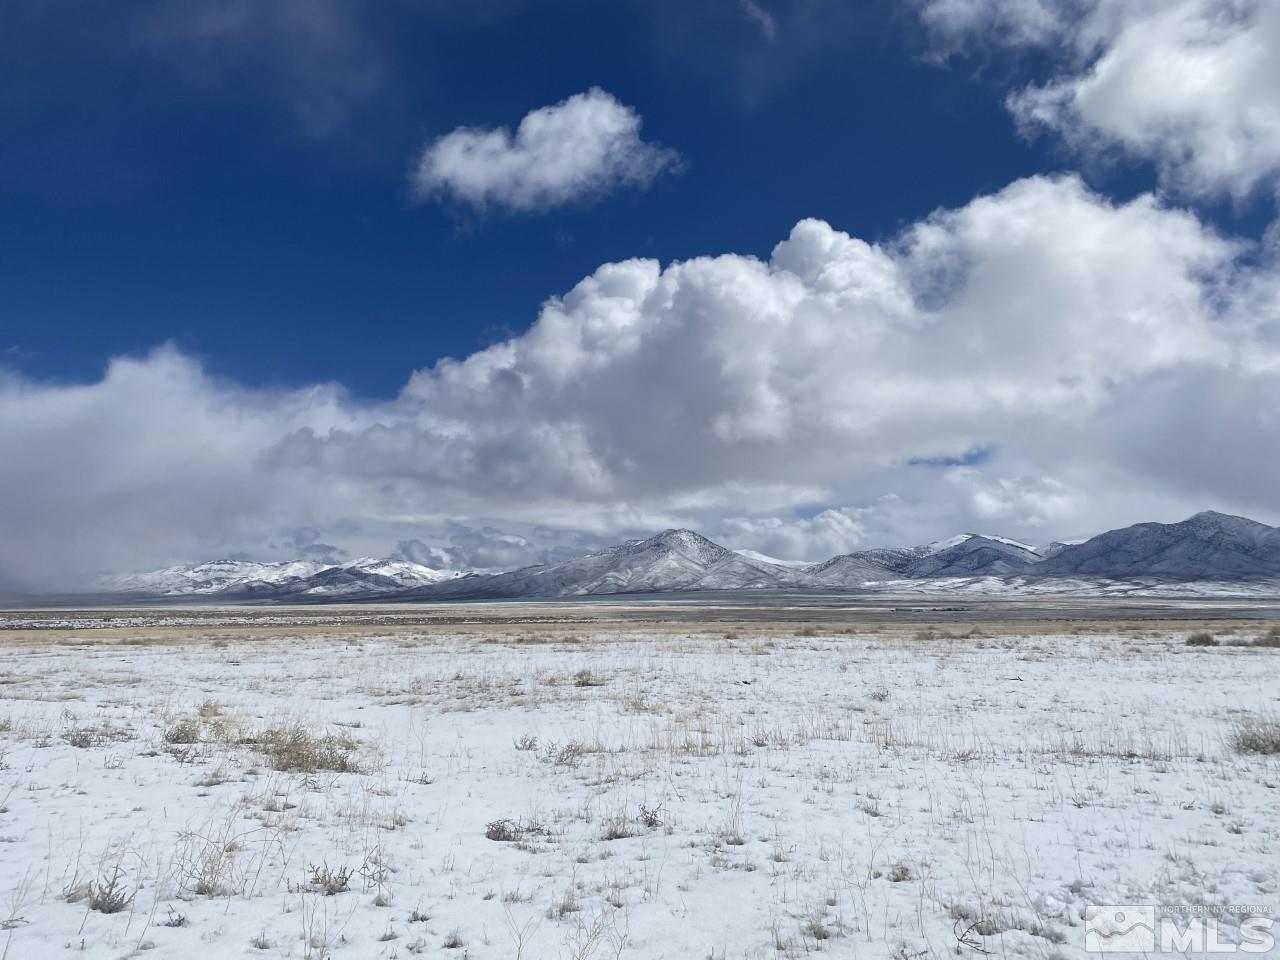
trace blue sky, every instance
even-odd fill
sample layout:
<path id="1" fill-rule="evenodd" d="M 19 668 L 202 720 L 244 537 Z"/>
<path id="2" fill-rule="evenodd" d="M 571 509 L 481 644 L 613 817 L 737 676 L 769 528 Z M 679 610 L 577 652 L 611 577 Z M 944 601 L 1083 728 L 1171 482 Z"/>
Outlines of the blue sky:
<path id="1" fill-rule="evenodd" d="M 0 352 L 11 452 L 112 442 L 109 453 L 83 448 L 95 485 L 66 484 L 63 454 L 31 455 L 0 483 L 52 491 L 0 522 L 0 534 L 58 566 L 50 518 L 65 516 L 93 571 L 202 558 L 214 551 L 282 556 L 314 540 L 350 555 L 417 543 L 462 549 L 482 532 L 528 545 L 523 560 L 684 521 L 739 546 L 814 558 L 861 545 L 946 535 L 969 525 L 1044 540 L 1214 506 L 1276 519 L 1256 459 L 1229 477 L 1166 463 L 1159 439 L 1198 423 L 1219 459 L 1269 443 L 1276 428 L 1253 400 L 1275 385 L 1272 248 L 1279 109 L 1263 57 L 1278 20 L 1272 3 L 1179 0 L 1159 9 L 1132 0 L 851 3 L 812 0 L 669 2 L 302 3 L 182 2 L 108 7 L 57 2 L 10 5 L 0 51 Z M 457 184 L 479 168 L 470 152 L 422 188 L 423 157 L 460 144 L 458 128 L 493 131 L 597 90 L 597 119 L 640 124 L 552 199 L 514 202 L 510 155 L 484 174 L 487 202 L 472 202 Z M 651 257 L 660 265 L 723 254 L 733 263 L 623 279 L 634 317 L 601 321 L 620 301 L 593 288 L 538 332 L 540 309 L 607 264 Z M 201 446 L 180 466 L 147 458 L 179 434 Z M 1153 287 L 1118 288 L 1116 254 Z M 772 264 L 771 281 L 752 276 L 751 257 Z M 823 286 L 839 267 L 844 303 Z M 173 419 L 147 423 L 147 408 L 167 408 Z M 805 297 L 773 280 L 803 278 Z"/>
<path id="2" fill-rule="evenodd" d="M 955 206 L 1025 175 L 1064 167 L 1057 143 L 1019 137 L 1002 104 L 1007 73 L 1032 66 L 1004 56 L 947 65 L 926 62 L 927 36 L 900 4 L 777 3 L 773 39 L 733 0 L 702 3 L 492 3 L 481 14 L 442 14 L 442 4 L 339 5 L 340 42 L 286 25 L 160 37 L 137 54 L 129 42 L 147 23 L 146 3 L 131 14 L 79 11 L 89 22 L 70 27 L 70 6 L 36 15 L 8 39 L 5 70 L 21 89 L 9 99 L 0 224 L 3 341 L 18 369 L 37 377 L 96 379 L 109 357 L 172 341 L 219 373 L 253 384 L 293 385 L 332 379 L 371 397 L 394 395 L 411 370 L 448 355 L 462 356 L 531 324 L 543 299 L 566 290 L 602 262 L 640 255 L 669 260 L 727 251 L 764 255 L 803 216 L 818 216 L 867 240 L 889 236 L 938 207 Z M 642 193 L 632 191 L 535 215 L 480 214 L 443 204 L 410 205 L 405 176 L 426 142 L 459 126 L 513 126 L 526 112 L 599 85 L 644 116 L 643 136 L 679 150 L 685 167 Z M 1150 172 L 1136 169 L 1090 177 L 1120 195 L 1151 184 Z M 300 66 L 276 73 L 266 63 L 293 56 Z"/>

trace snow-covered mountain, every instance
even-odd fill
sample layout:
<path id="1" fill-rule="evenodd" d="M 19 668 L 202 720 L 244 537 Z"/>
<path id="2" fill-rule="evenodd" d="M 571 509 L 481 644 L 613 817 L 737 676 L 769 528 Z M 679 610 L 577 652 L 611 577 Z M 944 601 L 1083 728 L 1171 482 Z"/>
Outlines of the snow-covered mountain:
<path id="1" fill-rule="evenodd" d="M 856 586 L 888 580 L 995 575 L 1007 575 L 1027 570 L 1042 559 L 1030 546 L 1008 538 L 973 534 L 963 534 L 948 539 L 910 548 L 866 550 L 836 557 L 810 567 L 806 571 L 816 584 L 827 586 Z"/>
<path id="2" fill-rule="evenodd" d="M 1053 557 L 1068 547 L 1077 545 L 1084 542 L 1087 538 L 1079 538 L 1081 539 L 1064 540 L 1060 540 L 1045 544 L 1035 548 L 1035 552 L 1040 556 L 1046 559 Z"/>
<path id="3" fill-rule="evenodd" d="M 175 566 L 152 571 L 107 577 L 102 580 L 103 588 L 117 592 L 134 592 L 161 595 L 172 595 L 216 593 L 234 585 L 251 582 L 272 583 L 308 577 L 332 565 L 314 561 L 300 560 L 277 562 L 259 562 L 225 559 L 188 566 Z"/>
<path id="4" fill-rule="evenodd" d="M 437 598 L 461 597 L 476 598 L 560 597 L 673 590 L 779 588 L 805 585 L 803 573 L 793 568 L 742 556 L 690 530 L 673 529 L 644 540 L 631 540 L 599 552 L 555 564 L 534 566 L 494 576 L 474 576 L 412 592 L 416 595 Z"/>
<path id="5" fill-rule="evenodd" d="M 1209 511 L 1175 524 L 1144 523 L 1111 531 L 1084 541 L 1060 541 L 1038 548 L 1001 536 L 965 534 L 917 547 L 860 550 L 811 565 L 782 561 L 748 550 L 731 551 L 688 529 L 672 529 L 644 540 L 631 540 L 582 557 L 495 574 L 460 574 L 399 560 L 362 559 L 340 564 L 295 561 L 268 563 L 228 560 L 109 578 L 102 587 L 111 592 L 153 596 L 268 600 L 350 598 L 419 599 L 423 600 L 548 598 L 684 590 L 789 589 L 896 589 L 996 593 L 1128 592 L 1160 584 L 1189 584 L 1280 583 L 1280 528 Z"/>
<path id="6" fill-rule="evenodd" d="M 909 578 L 928 578 L 985 575 L 1007 575 L 1024 572 L 1041 561 L 1041 557 L 1028 545 L 1006 538 L 977 535 L 964 535 L 940 549 L 934 550 L 905 565 L 902 572 Z"/>
<path id="7" fill-rule="evenodd" d="M 363 558 L 340 564 L 303 560 L 276 562 L 260 562 L 237 560 L 219 560 L 191 566 L 176 566 L 153 571 L 105 578 L 101 587 L 109 592 L 142 594 L 151 596 L 236 597 L 276 598 L 283 597 L 361 596 L 395 592 L 441 582 L 459 576 L 456 572 L 438 570 L 405 561 Z"/>
<path id="8" fill-rule="evenodd" d="M 1038 574 L 1058 576 L 1094 576 L 1120 579 L 1153 577 L 1171 580 L 1235 580 L 1280 577 L 1280 529 L 1240 517 L 1209 511 L 1174 524 L 1143 523 L 1103 533 L 1081 543 L 1065 547 L 1039 565 Z"/>
<path id="9" fill-rule="evenodd" d="M 902 578 L 902 568 L 919 556 L 911 550 L 896 550 L 886 549 L 862 551 L 838 556 L 805 568 L 806 578 L 815 585 L 831 587 L 860 587 L 867 583 Z"/>

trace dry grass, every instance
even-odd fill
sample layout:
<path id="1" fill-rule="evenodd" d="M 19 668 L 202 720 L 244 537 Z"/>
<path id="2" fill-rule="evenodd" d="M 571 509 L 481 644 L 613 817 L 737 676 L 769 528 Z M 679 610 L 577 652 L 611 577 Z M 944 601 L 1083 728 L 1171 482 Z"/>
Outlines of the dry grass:
<path id="1" fill-rule="evenodd" d="M 343 773 L 357 773 L 362 770 L 354 755 L 357 743 L 347 734 L 314 734 L 299 723 L 293 723 L 282 726 L 267 728 L 242 741 L 260 750 L 274 771 L 313 773 L 320 771 L 329 771 Z"/>
<path id="2" fill-rule="evenodd" d="M 545 607 L 515 603 L 427 611 L 403 605 L 333 606 L 277 606 L 257 611 L 240 607 L 214 607 L 168 611 L 118 609 L 102 611 L 10 611 L 0 615 L 0 641 L 9 646 L 21 644 L 204 646 L 217 642 L 223 646 L 305 636 L 343 641 L 369 636 L 371 632 L 421 646 L 447 636 L 472 636 L 487 642 L 551 644 L 583 641 L 565 634 L 574 627 L 605 630 L 613 637 L 641 634 L 748 633 L 753 637 L 794 637 L 797 630 L 813 626 L 814 611 L 798 611 L 790 622 L 782 610 L 765 606 L 700 607 L 694 617 L 687 606 L 645 605 L 638 617 L 636 607 L 624 603 L 570 603 L 559 603 L 550 618 Z M 1130 605 L 1142 609 L 1141 619 L 1121 621 L 1111 618 L 1106 601 L 1046 600 L 1043 613 L 1036 613 L 1037 602 L 993 602 L 988 614 L 977 620 L 936 620 L 924 628 L 935 633 L 1039 636 L 1064 634 L 1097 635 L 1143 631 L 1166 634 L 1199 629 L 1228 633 L 1257 628 L 1258 620 L 1244 617 L 1204 619 L 1188 613 L 1185 602 L 1134 599 Z M 925 620 L 911 611 L 887 610 L 853 619 L 838 612 L 827 626 L 842 635 L 867 635 L 896 630 L 909 634 Z M 151 624 L 168 617 L 182 621 L 180 625 Z M 70 618 L 86 620 L 83 626 L 63 626 Z"/>
<path id="3" fill-rule="evenodd" d="M 1242 753 L 1273 755 L 1280 754 L 1280 715 L 1251 714 L 1236 721 L 1231 734 L 1230 740 L 1234 749 Z"/>

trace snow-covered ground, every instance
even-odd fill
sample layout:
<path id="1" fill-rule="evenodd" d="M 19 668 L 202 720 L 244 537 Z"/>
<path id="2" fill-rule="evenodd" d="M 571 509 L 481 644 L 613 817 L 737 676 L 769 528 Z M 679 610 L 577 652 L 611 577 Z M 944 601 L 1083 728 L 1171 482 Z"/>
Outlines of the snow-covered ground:
<path id="1" fill-rule="evenodd" d="M 842 957 L 1084 957 L 1083 913 L 1090 904 L 1128 903 L 1280 906 L 1280 758 L 1234 750 L 1234 726 L 1280 706 L 1280 649 L 1184 646 L 1183 633 L 1145 625 L 1084 625 L 1064 634 L 1013 625 L 955 637 L 901 627 L 751 626 L 493 626 L 452 633 L 391 627 L 360 632 L 208 630 L 204 637 L 168 639 L 163 631 L 50 631 L 7 638 L 0 684 L 0 952 L 6 960 L 47 957 L 524 958 L 766 958 L 814 953 Z"/>
<path id="2" fill-rule="evenodd" d="M 1161 581 L 1153 578 L 1124 580 L 1090 577 L 1066 577 L 1044 578 L 1021 576 L 982 576 L 960 577 L 951 576 L 916 580 L 901 579 L 870 582 L 861 585 L 865 592 L 904 596 L 917 595 L 985 598 L 995 600 L 1003 598 L 1056 596 L 1086 598 L 1129 597 L 1159 599 L 1185 599 L 1189 600 L 1258 598 L 1272 600 L 1280 596 L 1280 583 L 1274 580 L 1202 581 Z"/>

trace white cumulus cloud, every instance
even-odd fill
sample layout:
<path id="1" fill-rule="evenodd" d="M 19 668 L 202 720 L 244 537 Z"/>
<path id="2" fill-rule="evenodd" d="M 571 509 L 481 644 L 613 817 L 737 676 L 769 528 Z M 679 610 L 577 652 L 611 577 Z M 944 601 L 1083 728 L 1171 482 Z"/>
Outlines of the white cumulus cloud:
<path id="1" fill-rule="evenodd" d="M 1280 164 L 1280 4 L 1268 0 L 922 0 L 922 15 L 943 53 L 978 44 L 1041 47 L 1055 63 L 1052 78 L 1012 93 L 1008 105 L 1026 129 L 1052 129 L 1081 151 L 1109 148 L 1156 162 L 1167 184 L 1191 195 L 1245 197 L 1261 185 L 1275 185 Z"/>
<path id="2" fill-rule="evenodd" d="M 509 129 L 460 128 L 435 140 L 424 151 L 411 182 L 417 198 L 444 197 L 478 208 L 497 206 L 517 211 L 541 210 L 604 194 L 622 187 L 647 187 L 658 175 L 679 165 L 679 155 L 673 150 L 641 139 L 641 118 L 637 112 L 597 87 L 553 105 L 533 110 L 522 119 L 514 134 Z"/>

